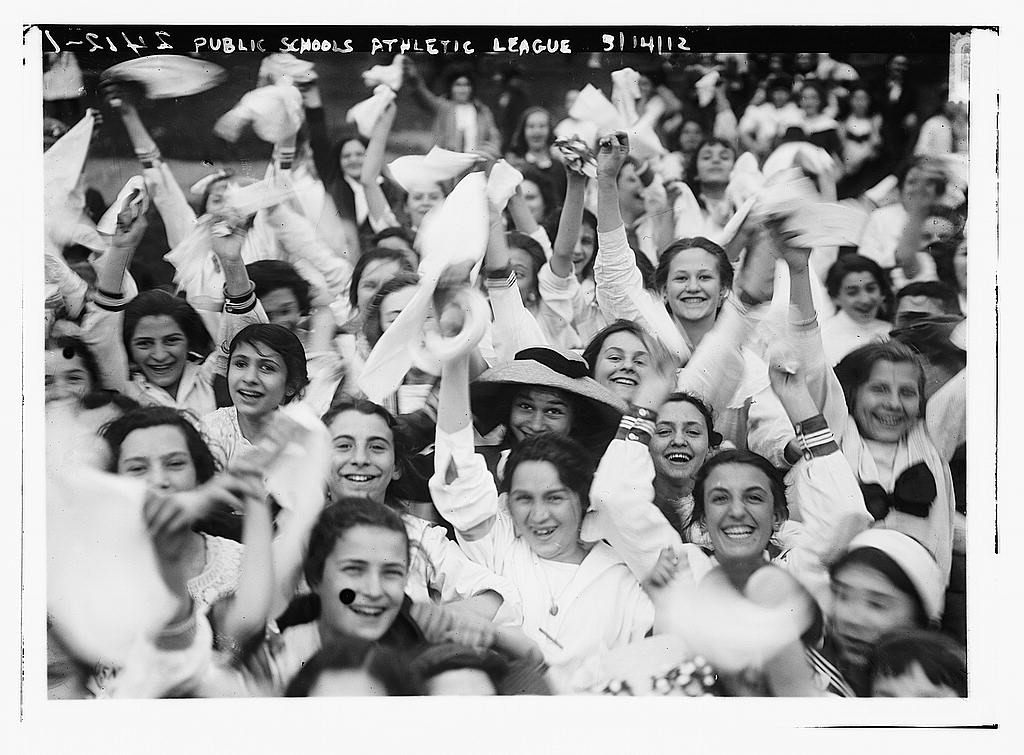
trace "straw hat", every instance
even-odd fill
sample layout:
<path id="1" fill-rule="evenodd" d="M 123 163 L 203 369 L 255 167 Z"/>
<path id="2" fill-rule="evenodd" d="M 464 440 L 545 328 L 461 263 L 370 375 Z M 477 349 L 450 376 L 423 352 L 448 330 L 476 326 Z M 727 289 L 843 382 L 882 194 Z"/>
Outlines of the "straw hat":
<path id="1" fill-rule="evenodd" d="M 508 422 L 512 399 L 516 386 L 526 386 L 556 389 L 571 395 L 584 402 L 585 408 L 573 417 L 572 436 L 582 441 L 610 440 L 614 435 L 622 415 L 628 408 L 626 403 L 590 377 L 587 362 L 577 353 L 548 347 L 533 347 L 517 352 L 514 360 L 486 371 L 471 384 L 471 402 L 480 432 L 488 432 L 498 425 Z"/>

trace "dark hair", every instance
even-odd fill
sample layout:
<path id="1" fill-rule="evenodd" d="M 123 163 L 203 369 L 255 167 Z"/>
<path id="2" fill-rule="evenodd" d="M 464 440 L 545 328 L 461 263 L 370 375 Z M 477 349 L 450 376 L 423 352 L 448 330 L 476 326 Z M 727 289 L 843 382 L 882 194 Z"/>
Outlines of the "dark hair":
<path id="1" fill-rule="evenodd" d="M 958 315 L 962 314 L 956 289 L 948 284 L 938 281 L 916 281 L 906 285 L 897 292 L 896 297 L 898 306 L 899 301 L 906 297 L 924 297 L 938 301 L 941 305 L 945 314 Z"/>
<path id="2" fill-rule="evenodd" d="M 420 281 L 419 276 L 414 273 L 401 272 L 384 283 L 371 300 L 367 308 L 366 315 L 363 322 L 363 332 L 371 348 L 379 341 L 384 331 L 380 318 L 380 308 L 385 298 L 391 294 L 411 286 L 417 286 Z"/>
<path id="3" fill-rule="evenodd" d="M 769 74 L 764 81 L 765 91 L 770 94 L 773 90 L 780 89 L 786 90 L 788 94 L 792 95 L 793 80 L 787 74 Z"/>
<path id="4" fill-rule="evenodd" d="M 718 447 L 724 440 L 723 436 L 715 430 L 714 425 L 713 410 L 699 397 L 686 391 L 673 391 L 665 400 L 664 404 L 672 403 L 676 402 L 687 403 L 697 408 L 703 417 L 705 422 L 709 445 L 712 448 Z"/>
<path id="5" fill-rule="evenodd" d="M 595 469 L 591 456 L 580 443 L 570 438 L 558 436 L 550 433 L 543 433 L 522 440 L 512 451 L 506 464 L 505 473 L 501 483 L 502 492 L 506 493 L 510 491 L 515 471 L 521 463 L 532 461 L 545 461 L 554 466 L 562 483 L 579 497 L 582 515 L 589 507 L 589 492 Z"/>
<path id="6" fill-rule="evenodd" d="M 310 306 L 310 283 L 301 276 L 293 265 L 282 260 L 275 260 L 267 259 L 246 264 L 246 270 L 255 288 L 255 294 L 258 299 L 262 299 L 271 292 L 280 289 L 289 289 L 296 298 L 300 313 L 304 316 L 309 314 Z"/>
<path id="7" fill-rule="evenodd" d="M 714 469 L 725 464 L 744 464 L 756 468 L 768 477 L 773 499 L 773 511 L 788 519 L 789 515 L 785 484 L 782 473 L 761 455 L 742 449 L 726 449 L 707 459 L 695 475 L 693 491 L 693 506 L 689 519 L 686 524 L 687 529 L 702 522 L 705 517 L 704 489 L 707 478 Z"/>
<path id="8" fill-rule="evenodd" d="M 526 109 L 521 113 L 511 137 L 510 144 L 510 151 L 519 157 L 524 157 L 528 151 L 528 147 L 526 143 L 525 132 L 526 122 L 531 115 L 538 113 L 544 113 L 548 119 L 548 131 L 547 146 L 553 145 L 555 139 L 551 114 L 546 108 L 538 106 L 533 106 Z"/>
<path id="9" fill-rule="evenodd" d="M 544 202 L 544 208 L 545 214 L 552 212 L 558 205 L 558 198 L 556 198 L 553 185 L 551 179 L 537 168 L 528 164 L 519 168 L 524 180 L 531 181 L 536 185 L 541 196 Z"/>
<path id="10" fill-rule="evenodd" d="M 887 579 L 897 590 L 911 598 L 914 604 L 914 619 L 916 627 L 925 628 L 930 624 L 920 593 L 902 567 L 890 556 L 882 550 L 874 547 L 858 547 L 847 551 L 829 567 L 830 578 L 834 580 L 843 569 L 850 565 L 859 565 L 877 572 Z"/>
<path id="11" fill-rule="evenodd" d="M 646 254 L 639 250 L 633 250 L 635 262 L 641 275 L 643 285 L 645 289 L 656 292 L 657 288 L 655 281 L 656 270 L 654 265 Z M 594 257 L 596 260 L 596 251 Z"/>
<path id="12" fill-rule="evenodd" d="M 92 386 L 92 392 L 101 389 L 101 378 L 98 364 L 94 355 L 86 342 L 77 336 L 62 335 L 51 339 L 47 346 L 47 350 L 60 350 L 64 359 L 70 359 L 77 356 L 81 359 L 86 370 L 89 375 Z"/>
<path id="13" fill-rule="evenodd" d="M 928 246 L 927 251 L 932 255 L 936 265 L 936 273 L 940 281 L 959 292 L 959 283 L 956 276 L 954 264 L 954 259 L 960 247 L 967 240 L 961 233 L 948 240 L 934 242 Z"/>
<path id="14" fill-rule="evenodd" d="M 429 683 L 432 678 L 448 671 L 467 669 L 479 670 L 485 673 L 494 687 L 497 694 L 502 681 L 509 669 L 509 664 L 502 656 L 493 651 L 487 650 L 480 652 L 470 647 L 455 643 L 445 643 L 429 646 L 413 660 L 411 667 L 425 683 Z"/>
<path id="15" fill-rule="evenodd" d="M 541 269 L 547 261 L 543 247 L 532 237 L 520 231 L 510 231 L 505 234 L 506 243 L 509 249 L 515 248 L 526 252 L 530 258 L 533 281 L 533 292 L 538 293 L 538 276 Z"/>
<path id="16" fill-rule="evenodd" d="M 906 178 L 910 171 L 915 168 L 921 168 L 929 164 L 931 164 L 941 168 L 942 166 L 932 157 L 924 155 L 920 155 L 906 159 L 901 163 L 896 172 L 898 188 L 902 189 Z M 932 181 L 938 197 L 945 193 L 947 187 L 948 179 Z"/>
<path id="17" fill-rule="evenodd" d="M 817 80 L 810 79 L 802 82 L 801 95 L 802 96 L 804 90 L 809 88 L 814 90 L 818 94 L 820 104 L 819 113 L 823 112 L 828 105 L 827 94 L 826 88 Z"/>
<path id="18" fill-rule="evenodd" d="M 633 320 L 618 319 L 604 328 L 594 335 L 581 354 L 589 366 L 588 375 L 594 377 L 597 362 L 605 341 L 611 336 L 620 332 L 627 332 L 639 339 L 642 343 L 646 343 L 648 336 L 645 330 Z"/>
<path id="19" fill-rule="evenodd" d="M 836 376 L 841 384 L 849 413 L 854 414 L 858 389 L 868 380 L 876 363 L 885 361 L 897 364 L 907 363 L 915 365 L 918 371 L 918 387 L 920 398 L 920 416 L 924 416 L 925 403 L 924 372 L 917 354 L 909 347 L 897 341 L 892 340 L 882 343 L 872 343 L 858 348 L 846 355 L 834 368 Z"/>
<path id="20" fill-rule="evenodd" d="M 400 226 L 391 226 L 381 230 L 372 236 L 370 240 L 375 248 L 383 240 L 392 237 L 401 239 L 407 242 L 412 249 L 414 242 L 414 236 L 410 231 Z"/>
<path id="21" fill-rule="evenodd" d="M 724 249 L 716 243 L 704 237 L 681 238 L 669 245 L 662 253 L 658 261 L 654 279 L 656 288 L 661 291 L 667 285 L 671 263 L 678 254 L 689 249 L 698 248 L 707 252 L 716 258 L 722 290 L 729 290 L 733 285 L 734 270 Z"/>
<path id="22" fill-rule="evenodd" d="M 871 275 L 875 280 L 882 295 L 882 311 L 880 315 L 887 320 L 892 304 L 892 292 L 888 277 L 874 260 L 858 254 L 847 254 L 839 257 L 827 272 L 825 282 L 826 290 L 832 299 L 838 298 L 844 280 L 847 275 L 853 273 L 866 273 Z"/>
<path id="23" fill-rule="evenodd" d="M 738 156 L 737 147 L 726 140 L 716 137 L 712 137 L 704 140 L 697 148 L 694 159 L 689 161 L 684 178 L 685 183 L 689 185 L 694 195 L 703 208 L 703 204 L 700 199 L 701 187 L 697 165 L 698 161 L 696 157 L 705 146 L 714 145 L 718 145 L 728 148 L 733 154 L 734 161 Z"/>
<path id="24" fill-rule="evenodd" d="M 71 264 L 81 262 L 89 262 L 94 250 L 80 244 L 72 244 L 62 249 L 62 255 L 65 261 Z"/>
<path id="25" fill-rule="evenodd" d="M 367 640 L 353 637 L 326 645 L 304 664 L 288 685 L 285 692 L 285 697 L 308 697 L 323 674 L 336 671 L 362 671 L 384 686 L 387 696 L 417 696 L 425 694 L 422 683 L 414 667 L 410 665 L 405 654 L 398 650 Z"/>
<path id="26" fill-rule="evenodd" d="M 464 77 L 468 80 L 472 90 L 471 99 L 476 98 L 477 92 L 476 78 L 472 69 L 468 64 L 458 63 L 448 69 L 444 76 L 444 88 L 443 97 L 450 99 L 452 87 L 457 80 Z"/>
<path id="27" fill-rule="evenodd" d="M 374 247 L 360 255 L 353 268 L 349 292 L 349 301 L 352 308 L 357 308 L 358 302 L 358 291 L 361 278 L 366 268 L 371 262 L 386 261 L 399 262 L 401 270 L 413 272 L 407 253 L 401 250 L 384 247 Z"/>
<path id="28" fill-rule="evenodd" d="M 125 349 L 130 359 L 132 354 L 131 341 L 140 320 L 144 317 L 150 316 L 154 317 L 165 316 L 170 317 L 181 329 L 185 335 L 189 351 L 205 357 L 213 350 L 213 341 L 199 313 L 183 299 L 159 290 L 142 291 L 126 304 L 123 311 L 122 338 Z"/>
<path id="29" fill-rule="evenodd" d="M 407 440 L 400 425 L 394 415 L 384 407 L 364 398 L 342 394 L 342 398 L 337 398 L 321 418 L 322 423 L 329 428 L 331 424 L 339 415 L 350 411 L 369 416 L 378 416 L 392 432 L 395 461 L 395 468 L 399 470 L 399 478 L 407 477 L 409 452 Z M 398 503 L 394 501 L 389 501 L 389 505 Z"/>
<path id="30" fill-rule="evenodd" d="M 110 471 L 116 473 L 118 461 L 123 443 L 128 436 L 136 430 L 163 426 L 176 427 L 182 432 L 196 472 L 196 478 L 198 485 L 207 482 L 218 470 L 218 464 L 206 441 L 186 414 L 177 409 L 163 406 L 143 406 L 128 411 L 104 425 L 99 432 L 111 451 Z"/>
<path id="31" fill-rule="evenodd" d="M 309 586 L 315 589 L 321 582 L 327 558 L 347 531 L 358 526 L 375 527 L 400 534 L 406 545 L 407 564 L 411 556 L 407 530 L 399 514 L 388 506 L 362 498 L 343 498 L 326 505 L 311 532 L 306 555 L 303 564 L 303 573 Z"/>
<path id="32" fill-rule="evenodd" d="M 230 371 L 230 362 L 237 347 L 244 343 L 256 348 L 262 344 L 278 353 L 282 358 L 286 371 L 286 391 L 283 403 L 287 404 L 301 394 L 308 382 L 306 354 L 301 342 L 295 334 L 284 326 L 266 323 L 257 323 L 246 326 L 235 335 L 230 344 L 228 358 Z"/>
<path id="33" fill-rule="evenodd" d="M 365 138 L 357 133 L 345 133 L 332 145 L 330 156 L 330 170 L 333 175 L 322 177 L 326 183 L 341 176 L 342 172 L 340 166 L 341 154 L 345 145 L 349 142 L 354 141 L 358 142 L 366 149 L 369 145 L 369 140 Z"/>
<path id="34" fill-rule="evenodd" d="M 894 677 L 907 673 L 914 664 L 918 664 L 926 676 L 933 684 L 947 686 L 956 692 L 959 697 L 967 697 L 967 666 L 965 649 L 951 638 L 938 632 L 921 630 L 896 630 L 887 633 L 879 639 L 868 661 L 868 677 L 873 682 L 882 677 Z"/>

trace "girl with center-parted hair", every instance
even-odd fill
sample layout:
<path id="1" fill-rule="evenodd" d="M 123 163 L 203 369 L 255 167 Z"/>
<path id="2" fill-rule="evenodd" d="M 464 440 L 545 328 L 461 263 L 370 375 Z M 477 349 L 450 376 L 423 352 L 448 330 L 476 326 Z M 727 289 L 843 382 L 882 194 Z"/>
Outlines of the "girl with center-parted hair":
<path id="1" fill-rule="evenodd" d="M 873 260 L 855 254 L 842 256 L 830 267 L 825 280 L 826 289 L 837 308 L 835 315 L 823 321 L 821 325 L 821 335 L 829 365 L 835 365 L 847 354 L 857 348 L 870 342 L 887 340 L 893 324 L 885 318 L 891 310 L 892 295 L 887 276 Z"/>
<path id="2" fill-rule="evenodd" d="M 428 599 L 413 601 L 406 593 L 412 565 L 412 546 L 403 519 L 393 508 L 364 497 L 334 499 L 321 513 L 311 532 L 302 570 L 313 595 L 302 597 L 304 616 L 277 633 L 275 626 L 249 660 L 242 684 L 249 691 L 281 695 L 295 676 L 323 648 L 357 641 L 400 650 L 414 650 L 431 643 L 453 641 L 481 649 L 494 648 L 515 657 L 533 657 L 535 664 L 540 662 L 539 654 L 520 632 L 509 627 L 498 627 L 477 614 L 435 604 Z"/>
<path id="3" fill-rule="evenodd" d="M 215 647 L 229 657 L 260 632 L 270 615 L 273 574 L 271 547 L 272 529 L 269 504 L 259 482 L 260 470 L 239 461 L 223 472 L 200 433 L 186 415 L 172 407 L 150 406 L 134 409 L 111 421 L 100 432 L 110 451 L 110 472 L 146 482 L 148 493 L 143 512 L 164 572 L 173 575 L 193 601 L 196 613 L 209 617 Z M 241 513 L 241 542 L 210 534 L 222 530 L 221 522 L 232 512 Z M 105 697 L 116 685 L 114 669 L 101 669 L 92 682 L 95 694 Z"/>
<path id="4" fill-rule="evenodd" d="M 588 540 L 604 539 L 621 553 L 638 579 L 652 582 L 655 589 L 665 587 L 684 558 L 691 578 L 701 581 L 713 566 L 735 588 L 756 602 L 771 601 L 771 590 L 762 596 L 763 583 L 749 581 L 768 562 L 782 567 L 823 607 L 829 605 L 827 566 L 857 531 L 870 525 L 855 481 L 826 424 L 818 412 L 801 375 L 773 365 L 772 386 L 789 415 L 805 453 L 784 478 L 766 458 L 745 450 L 723 450 L 706 460 L 692 480 L 692 508 L 687 525 L 704 533 L 704 552 L 684 545 L 679 533 L 655 505 L 655 466 L 651 459 L 652 441 L 664 425 L 661 416 L 675 381 L 672 359 L 662 349 L 655 368 L 649 371 L 634 396 L 630 413 L 624 417 L 618 434 L 601 461 L 592 488 L 591 506 L 583 536 Z M 773 694 L 810 694 L 830 688 L 835 694 L 850 695 L 814 648 L 819 638 L 805 635 L 806 653 L 775 658 L 766 666 Z M 773 665 L 777 661 L 783 669 L 795 663 L 805 681 L 814 679 L 813 671 L 824 675 L 811 685 L 784 687 Z M 801 523 L 789 521 L 790 505 L 800 510 Z M 651 592 L 656 608 L 660 604 L 656 592 Z"/>
<path id="5" fill-rule="evenodd" d="M 158 405 L 187 409 L 200 416 L 216 410 L 217 406 L 213 379 L 227 370 L 226 344 L 246 325 L 266 321 L 266 316 L 257 299 L 241 258 L 244 224 L 223 226 L 229 235 L 210 234 L 210 242 L 226 278 L 224 309 L 216 348 L 198 312 L 182 299 L 158 290 L 142 292 L 127 302 L 122 294 L 123 274 L 146 226 L 143 216 L 135 216 L 130 206 L 121 213 L 111 247 L 107 254 L 111 258 L 99 275 L 97 295 L 88 306 L 82 336 L 94 350 L 103 375 L 104 387 L 115 390 L 144 405 Z"/>
<path id="6" fill-rule="evenodd" d="M 590 657 L 645 636 L 653 617 L 649 601 L 616 552 L 606 544 L 584 545 L 579 538 L 593 470 L 591 458 L 577 442 L 540 427 L 535 435 L 527 424 L 519 429 L 527 431 L 509 456 L 501 486 L 503 503 L 499 503 L 499 491 L 483 457 L 474 452 L 467 357 L 457 357 L 443 365 L 440 393 L 434 473 L 430 485 L 434 505 L 443 517 L 454 526 L 460 547 L 473 559 L 513 581 L 523 599 L 524 633 L 539 645 L 551 670 L 555 692 L 568 692 L 588 686 L 593 680 L 572 680 L 576 672 Z M 545 408 L 530 405 L 530 415 Z"/>
<path id="7" fill-rule="evenodd" d="M 300 399 L 308 381 L 306 354 L 297 336 L 282 325 L 260 323 L 247 326 L 236 334 L 228 348 L 227 385 L 232 405 L 217 410 L 201 418 L 203 431 L 226 464 L 239 455 L 254 453 L 279 407 Z"/>

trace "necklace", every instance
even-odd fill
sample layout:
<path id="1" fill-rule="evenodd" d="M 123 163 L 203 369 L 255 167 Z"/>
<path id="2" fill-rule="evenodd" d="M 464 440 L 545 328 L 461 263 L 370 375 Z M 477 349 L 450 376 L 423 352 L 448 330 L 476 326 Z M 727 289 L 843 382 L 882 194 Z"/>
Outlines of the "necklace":
<path id="1" fill-rule="evenodd" d="M 549 598 L 550 604 L 548 612 L 553 617 L 557 616 L 559 612 L 559 607 L 558 603 L 571 585 L 574 578 L 570 578 L 568 582 L 559 593 L 557 597 L 553 593 L 548 576 L 537 555 L 533 553 L 533 559 L 536 569 L 541 575 Z"/>

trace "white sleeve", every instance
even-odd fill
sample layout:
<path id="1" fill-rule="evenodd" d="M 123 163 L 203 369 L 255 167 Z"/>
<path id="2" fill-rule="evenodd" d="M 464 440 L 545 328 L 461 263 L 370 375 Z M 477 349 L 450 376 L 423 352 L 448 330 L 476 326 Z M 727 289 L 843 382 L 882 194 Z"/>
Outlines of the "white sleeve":
<path id="1" fill-rule="evenodd" d="M 547 345 L 547 340 L 538 322 L 524 305 L 513 273 L 505 280 L 486 279 L 486 286 L 494 317 L 491 328 L 493 348 L 499 362 L 511 361 L 516 353 L 524 348 Z"/>
<path id="2" fill-rule="evenodd" d="M 304 217 L 280 205 L 274 212 L 274 219 L 280 221 L 275 224 L 275 234 L 296 265 L 302 260 L 316 270 L 322 277 L 327 287 L 327 301 L 322 303 L 329 303 L 347 296 L 353 270 L 352 266 L 345 260 L 338 256 L 320 240 L 313 225 Z"/>
<path id="3" fill-rule="evenodd" d="M 654 504 L 654 468 L 647 446 L 638 442 L 615 439 L 609 445 L 594 476 L 590 494 L 591 508 L 586 515 L 581 535 L 586 542 L 606 540 L 625 562 L 638 581 L 643 582 L 651 573 L 663 548 L 682 546 L 682 539 Z"/>
<path id="4" fill-rule="evenodd" d="M 196 224 L 196 216 L 166 163 L 160 161 L 153 167 L 144 169 L 143 174 L 147 189 L 163 221 L 169 248 L 173 249 L 183 241 Z"/>
<path id="5" fill-rule="evenodd" d="M 528 235 L 540 244 L 545 254 L 547 260 L 550 260 L 553 254 L 553 249 L 552 244 L 544 227 L 538 225 L 536 229 Z"/>
<path id="6" fill-rule="evenodd" d="M 571 272 L 567 277 L 563 278 L 556 275 L 547 261 L 538 274 L 538 288 L 541 298 L 556 315 L 569 324 L 574 321 L 578 307 L 585 304 L 582 299 L 582 289 L 576 275 Z"/>
<path id="7" fill-rule="evenodd" d="M 966 368 L 955 375 L 933 394 L 926 404 L 926 418 L 929 435 L 942 460 L 948 464 L 957 448 L 966 441 L 967 385 Z"/>

